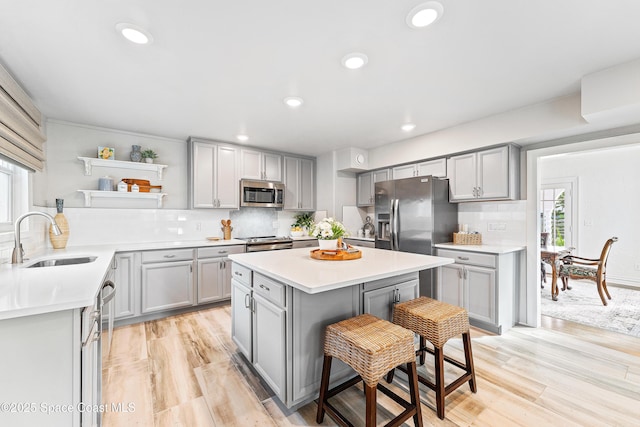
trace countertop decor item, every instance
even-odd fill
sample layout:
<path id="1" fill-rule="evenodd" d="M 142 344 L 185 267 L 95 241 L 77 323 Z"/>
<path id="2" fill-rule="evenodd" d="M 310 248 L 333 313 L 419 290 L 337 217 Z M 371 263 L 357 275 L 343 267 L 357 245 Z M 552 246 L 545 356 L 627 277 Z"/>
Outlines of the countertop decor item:
<path id="1" fill-rule="evenodd" d="M 223 232 L 224 238 L 224 240 L 230 240 L 231 238 L 231 232 L 233 229 L 233 227 L 231 227 L 231 221 L 230 219 L 228 220 L 221 220 L 222 227 L 221 228 Z"/>
<path id="2" fill-rule="evenodd" d="M 306 234 L 310 232 L 314 223 L 313 212 L 302 212 L 294 215 L 295 222 L 290 226 L 292 227 L 291 231 L 292 231 L 291 235 L 295 237 L 299 237 Z M 303 234 L 293 234 L 299 231 Z"/>
<path id="3" fill-rule="evenodd" d="M 482 234 L 478 233 L 453 233 L 453 243 L 456 245 L 482 245 Z"/>
<path id="4" fill-rule="evenodd" d="M 106 147 L 100 146 L 98 148 L 98 158 L 105 160 L 114 160 L 114 148 L 110 147 Z"/>
<path id="5" fill-rule="evenodd" d="M 152 150 L 150 149 L 149 149 L 142 151 L 142 153 L 141 154 L 146 163 L 153 163 L 154 159 L 158 157 L 156 153 Z"/>
<path id="6" fill-rule="evenodd" d="M 122 181 L 120 181 L 117 186 L 117 191 L 120 192 L 127 192 L 128 190 L 128 185 L 126 182 Z"/>
<path id="7" fill-rule="evenodd" d="M 58 226 L 62 234 L 57 235 L 54 233 L 51 226 L 49 228 L 49 234 L 51 243 L 54 249 L 62 249 L 66 247 L 69 236 L 69 227 L 68 222 L 66 218 L 63 213 L 63 207 L 64 199 L 56 199 L 56 206 L 57 212 L 54 219 Z"/>
<path id="8" fill-rule="evenodd" d="M 330 250 L 320 249 L 315 249 L 310 252 L 310 256 L 315 259 L 322 260 L 340 261 L 358 259 L 362 257 L 362 252 L 350 246 L 346 250 L 342 249 L 335 249 Z"/>
<path id="9" fill-rule="evenodd" d="M 338 246 L 338 239 L 347 235 L 346 230 L 343 225 L 343 224 L 333 218 L 326 218 L 313 225 L 310 235 L 318 239 L 320 249 L 336 249 Z"/>
<path id="10" fill-rule="evenodd" d="M 133 162 L 140 162 L 142 158 L 141 147 L 140 145 L 132 145 L 132 150 L 130 154 L 130 160 Z"/>
<path id="11" fill-rule="evenodd" d="M 98 189 L 101 191 L 113 191 L 114 183 L 113 179 L 110 176 L 107 176 L 99 178 Z"/>

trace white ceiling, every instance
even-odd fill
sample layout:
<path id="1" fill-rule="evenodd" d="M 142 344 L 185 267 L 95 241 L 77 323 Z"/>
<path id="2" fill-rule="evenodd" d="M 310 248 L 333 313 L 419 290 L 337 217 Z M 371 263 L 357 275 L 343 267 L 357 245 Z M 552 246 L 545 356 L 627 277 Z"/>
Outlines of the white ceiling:
<path id="1" fill-rule="evenodd" d="M 247 133 L 250 145 L 303 154 L 315 155 L 347 146 L 371 148 L 579 91 L 580 78 L 584 75 L 640 57 L 640 0 L 441 0 L 445 14 L 434 26 L 420 30 L 410 29 L 404 22 L 408 11 L 425 0 L 277 0 L 273 1 L 247 0 L 0 0 L 0 62 L 14 75 L 48 118 L 182 139 L 192 135 L 233 142 L 238 133 Z M 155 41 L 149 46 L 133 45 L 114 31 L 118 22 L 131 22 L 152 32 Z M 341 57 L 356 50 L 369 56 L 366 68 L 349 71 L 340 65 Z M 285 107 L 282 101 L 285 96 L 301 96 L 306 103 L 297 111 Z M 401 132 L 400 125 L 408 120 L 418 125 L 412 133 Z"/>

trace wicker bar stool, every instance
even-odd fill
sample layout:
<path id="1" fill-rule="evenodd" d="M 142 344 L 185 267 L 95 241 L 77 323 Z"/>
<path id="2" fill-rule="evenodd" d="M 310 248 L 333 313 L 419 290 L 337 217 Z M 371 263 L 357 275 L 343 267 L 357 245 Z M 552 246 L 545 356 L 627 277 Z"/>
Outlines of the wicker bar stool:
<path id="1" fill-rule="evenodd" d="M 420 366 L 425 363 L 425 351 L 433 354 L 435 358 L 435 384 L 419 374 L 419 381 L 435 391 L 437 415 L 440 419 L 444 419 L 445 409 L 445 397 L 467 381 L 473 394 L 477 391 L 473 361 L 467 311 L 463 308 L 424 297 L 419 298 L 395 305 L 393 322 L 420 335 L 420 346 L 416 353 L 419 357 Z M 448 339 L 462 334 L 466 364 L 444 355 L 443 348 Z M 444 360 L 466 372 L 450 384 L 445 387 L 444 380 Z M 391 382 L 395 371 L 391 370 L 387 376 L 387 382 Z M 433 349 L 426 347 L 426 339 L 432 343 Z"/>
<path id="2" fill-rule="evenodd" d="M 388 426 L 398 426 L 413 416 L 415 426 L 422 426 L 422 419 L 413 339 L 414 334 L 410 331 L 392 323 L 369 314 L 363 314 L 328 326 L 325 331 L 324 358 L 316 421 L 320 424 L 324 418 L 325 410 L 340 426 L 353 426 L 331 403 L 327 400 L 362 380 L 365 392 L 366 408 L 366 427 L 376 426 L 376 390 L 380 390 L 406 409 L 386 425 Z M 406 363 L 409 377 L 410 403 L 379 383 L 380 379 L 394 367 Z M 329 390 L 331 364 L 333 356 L 340 359 L 354 369 L 359 375 Z"/>

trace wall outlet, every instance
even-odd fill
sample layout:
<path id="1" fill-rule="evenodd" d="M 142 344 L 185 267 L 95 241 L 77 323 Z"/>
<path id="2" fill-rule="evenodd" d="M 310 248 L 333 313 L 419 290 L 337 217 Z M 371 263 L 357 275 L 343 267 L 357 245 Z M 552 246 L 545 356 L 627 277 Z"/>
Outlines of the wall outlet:
<path id="1" fill-rule="evenodd" d="M 273 221 L 272 226 L 274 229 L 278 229 L 279 228 L 279 224 L 278 221 Z"/>
<path id="2" fill-rule="evenodd" d="M 488 231 L 506 231 L 507 226 L 506 223 L 488 223 Z"/>
<path id="3" fill-rule="evenodd" d="M 201 231 L 201 222 L 197 222 L 196 221 L 195 226 L 196 231 Z"/>
<path id="4" fill-rule="evenodd" d="M 636 271 L 640 271 L 640 262 L 638 262 L 634 264 L 634 268 Z"/>
<path id="5" fill-rule="evenodd" d="M 589 227 L 593 226 L 593 220 L 591 219 L 585 219 L 583 223 L 585 227 Z"/>

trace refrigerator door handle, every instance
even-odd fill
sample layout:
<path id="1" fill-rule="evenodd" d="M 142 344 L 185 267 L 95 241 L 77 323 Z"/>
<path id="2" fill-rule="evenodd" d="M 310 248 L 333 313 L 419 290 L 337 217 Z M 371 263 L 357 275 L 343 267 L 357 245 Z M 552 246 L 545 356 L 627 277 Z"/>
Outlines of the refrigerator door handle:
<path id="1" fill-rule="evenodd" d="M 394 222 L 395 218 L 394 211 L 394 203 L 395 201 L 392 197 L 390 201 L 389 212 L 390 212 L 389 225 L 390 230 L 389 233 L 389 238 L 390 248 L 391 250 L 395 250 L 394 244 L 395 238 L 395 231 Z"/>
<path id="2" fill-rule="evenodd" d="M 393 237 L 394 243 L 393 241 L 394 250 L 399 251 L 399 235 L 398 237 L 399 231 L 398 223 L 399 221 L 399 199 L 394 199 L 393 202 L 394 202 L 393 215 Z"/>

